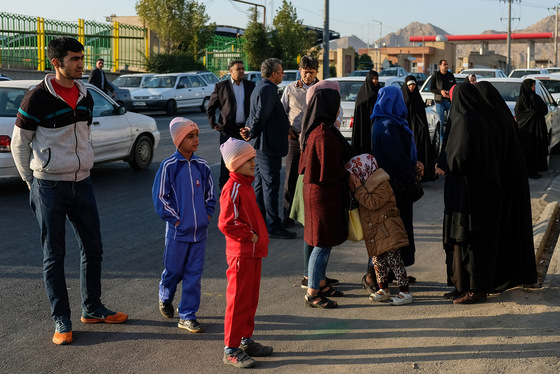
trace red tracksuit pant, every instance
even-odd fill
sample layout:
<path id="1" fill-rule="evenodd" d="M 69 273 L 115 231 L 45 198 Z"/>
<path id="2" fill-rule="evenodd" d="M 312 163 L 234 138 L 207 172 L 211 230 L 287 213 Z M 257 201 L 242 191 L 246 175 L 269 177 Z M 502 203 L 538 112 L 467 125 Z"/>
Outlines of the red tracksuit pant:
<path id="1" fill-rule="evenodd" d="M 258 304 L 260 285 L 262 258 L 251 258 L 231 256 L 227 256 L 228 268 L 226 272 L 228 285 L 227 284 L 226 298 L 227 304 L 224 322 L 224 342 L 226 346 L 234 348 L 239 346 L 243 337 L 247 338 L 252 337 L 254 326 L 254 319 Z"/>

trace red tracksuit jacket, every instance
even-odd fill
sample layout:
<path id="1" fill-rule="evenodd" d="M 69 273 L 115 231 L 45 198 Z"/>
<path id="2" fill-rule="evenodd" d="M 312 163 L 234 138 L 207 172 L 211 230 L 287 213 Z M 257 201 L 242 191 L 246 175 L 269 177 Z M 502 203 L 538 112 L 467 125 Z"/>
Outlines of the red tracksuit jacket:
<path id="1" fill-rule="evenodd" d="M 230 172 L 230 176 L 228 182 L 223 187 L 220 199 L 220 212 L 218 226 L 220 230 L 226 237 L 226 256 L 249 257 L 266 257 L 268 252 L 268 245 L 269 241 L 267 228 L 264 220 L 256 202 L 256 197 L 251 184 L 255 178 L 247 176 L 234 172 Z M 251 240 L 254 232 L 259 238 L 257 243 L 252 243 Z"/>

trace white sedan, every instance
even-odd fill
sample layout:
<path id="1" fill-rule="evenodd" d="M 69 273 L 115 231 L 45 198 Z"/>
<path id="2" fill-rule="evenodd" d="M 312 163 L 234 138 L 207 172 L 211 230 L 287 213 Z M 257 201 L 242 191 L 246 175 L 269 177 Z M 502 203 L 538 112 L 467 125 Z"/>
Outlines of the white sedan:
<path id="1" fill-rule="evenodd" d="M 94 100 L 93 117 L 91 128 L 91 142 L 94 152 L 94 162 L 98 163 L 123 160 L 129 163 L 134 169 L 145 169 L 150 166 L 153 158 L 154 149 L 158 146 L 160 135 L 155 120 L 147 116 L 126 111 L 126 108 L 122 107 L 101 91 L 92 85 L 86 85 Z M 12 81 L 0 82 L 0 179 L 19 177 L 11 152 L 11 139 L 20 103 L 26 93 L 41 81 L 35 80 L 16 80 Z"/>

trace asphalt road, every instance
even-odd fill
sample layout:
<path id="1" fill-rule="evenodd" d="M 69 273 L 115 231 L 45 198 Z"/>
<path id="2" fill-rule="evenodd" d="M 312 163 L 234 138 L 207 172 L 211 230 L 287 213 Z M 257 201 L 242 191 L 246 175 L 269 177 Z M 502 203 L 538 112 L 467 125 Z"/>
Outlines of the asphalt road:
<path id="1" fill-rule="evenodd" d="M 425 185 L 425 195 L 415 206 L 416 264 L 407 270 L 419 280 L 411 288 L 415 298 L 412 305 L 396 307 L 384 304 L 372 305 L 359 283 L 366 267 L 366 253 L 364 244 L 349 242 L 333 249 L 327 274 L 342 281 L 338 288 L 347 293 L 336 310 L 305 309 L 301 287 L 303 227 L 296 228 L 299 237 L 293 240 L 271 240 L 269 255 L 263 262 L 261 294 L 254 337 L 258 341 L 275 347 L 273 356 L 259 359 L 259 367 L 272 373 L 330 372 L 339 373 L 444 373 L 560 373 L 560 293 L 557 287 L 530 291 L 516 289 L 491 297 L 485 304 L 457 306 L 440 297 L 447 291 L 441 237 L 443 179 Z M 0 337 L 0 373 L 207 373 L 238 372 L 222 363 L 226 279 L 225 240 L 217 228 L 215 215 L 210 227 L 202 285 L 203 294 L 198 319 L 208 327 L 203 334 L 192 334 L 177 327 L 177 320 L 163 319 L 158 310 L 158 286 L 164 242 L 164 224 L 154 212 L 151 197 L 151 186 L 159 163 L 174 151 L 168 130 L 169 116 L 155 115 L 162 137 L 152 165 L 148 171 L 134 171 L 121 161 L 97 166 L 92 172 L 100 215 L 105 251 L 103 265 L 103 302 L 110 308 L 129 314 L 129 321 L 120 325 L 85 325 L 80 322 L 79 257 L 76 241 L 68 225 L 66 272 L 73 315 L 74 344 L 56 347 L 51 341 L 54 328 L 42 280 L 42 260 L 37 223 L 28 205 L 28 192 L 24 183 L 16 181 L 0 183 Z M 215 179 L 219 176 L 218 134 L 210 129 L 203 113 L 193 111 L 180 114 L 196 121 L 202 130 L 198 155 L 210 161 Z M 546 173 L 543 179 L 531 182 L 533 196 L 539 196 L 557 174 L 557 168 Z"/>

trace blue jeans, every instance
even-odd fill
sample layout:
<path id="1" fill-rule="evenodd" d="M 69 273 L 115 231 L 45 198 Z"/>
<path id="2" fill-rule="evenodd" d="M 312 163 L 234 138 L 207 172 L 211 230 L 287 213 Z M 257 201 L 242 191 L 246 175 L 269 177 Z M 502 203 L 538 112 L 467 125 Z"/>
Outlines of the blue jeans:
<path id="1" fill-rule="evenodd" d="M 320 282 L 326 278 L 326 269 L 328 261 L 332 247 L 314 247 L 314 248 L 309 259 L 309 271 L 308 269 L 309 276 L 308 283 L 308 287 L 315 290 L 320 290 Z"/>
<path id="2" fill-rule="evenodd" d="M 79 182 L 52 181 L 34 178 L 30 194 L 30 205 L 39 223 L 43 253 L 43 274 L 46 291 L 51 307 L 52 318 L 56 321 L 61 319 L 70 318 L 70 309 L 64 270 L 66 217 L 73 228 L 81 252 L 80 281 L 82 308 L 88 311 L 93 311 L 101 306 L 101 266 L 103 250 L 101 238 L 99 217 L 91 179 L 89 177 Z"/>
<path id="3" fill-rule="evenodd" d="M 449 114 L 450 107 L 451 105 L 451 101 L 442 99 L 441 103 L 436 103 L 436 110 L 440 118 L 440 141 L 443 142 L 444 132 L 446 121 L 445 113 L 446 111 L 448 116 Z"/>
<path id="4" fill-rule="evenodd" d="M 261 150 L 257 150 L 254 187 L 257 203 L 265 221 L 269 232 L 277 230 L 282 228 L 281 221 L 279 214 L 279 201 L 280 179 L 280 173 L 282 166 L 282 157 L 271 156 L 267 155 Z"/>

